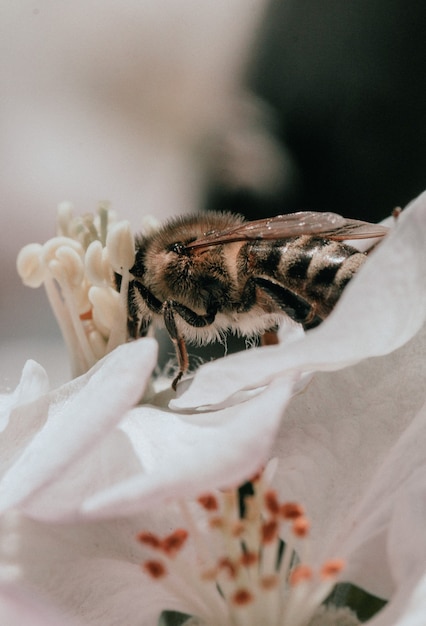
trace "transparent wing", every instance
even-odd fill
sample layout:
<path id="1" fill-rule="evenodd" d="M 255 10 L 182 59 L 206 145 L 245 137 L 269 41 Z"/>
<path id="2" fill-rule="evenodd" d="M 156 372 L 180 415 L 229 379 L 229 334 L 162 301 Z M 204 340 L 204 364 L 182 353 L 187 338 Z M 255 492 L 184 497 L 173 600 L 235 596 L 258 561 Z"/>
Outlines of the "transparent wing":
<path id="1" fill-rule="evenodd" d="M 329 232 L 324 231 L 320 234 L 326 238 L 334 240 L 363 239 L 382 237 L 388 234 L 389 228 L 380 224 L 376 224 L 352 219 L 345 219 L 344 225 Z"/>
<path id="2" fill-rule="evenodd" d="M 186 245 L 188 249 L 200 248 L 238 241 L 247 241 L 260 239 L 265 240 L 274 240 L 288 238 L 303 235 L 310 235 L 319 234 L 329 239 L 344 240 L 342 239 L 370 238 L 384 236 L 388 231 L 386 227 L 356 220 L 347 219 L 337 214 L 329 212 L 314 212 L 308 211 L 277 216 L 245 223 L 222 231 L 213 231 Z"/>

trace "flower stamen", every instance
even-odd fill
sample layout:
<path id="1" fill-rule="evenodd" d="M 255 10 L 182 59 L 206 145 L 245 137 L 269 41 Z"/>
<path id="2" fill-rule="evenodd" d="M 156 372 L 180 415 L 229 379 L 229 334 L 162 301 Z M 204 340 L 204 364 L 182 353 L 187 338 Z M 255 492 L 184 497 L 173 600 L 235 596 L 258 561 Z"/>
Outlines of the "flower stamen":
<path id="1" fill-rule="evenodd" d="M 162 538 L 148 531 L 138 534 L 139 542 L 149 549 L 161 552 L 167 561 L 166 565 L 156 559 L 147 559 L 143 569 L 153 578 L 164 579 L 168 586 L 188 596 L 188 588 L 182 589 L 183 580 L 191 584 L 193 599 L 193 614 L 208 624 L 256 626 L 260 623 L 270 626 L 306 626 L 329 594 L 344 565 L 342 559 L 327 560 L 319 571 L 306 561 L 310 524 L 300 504 L 293 502 L 281 503 L 276 492 L 266 488 L 260 475 L 252 486 L 252 493 L 246 496 L 241 510 L 238 491 L 204 494 L 196 500 L 206 519 L 201 526 L 198 522 L 199 516 L 192 515 L 188 504 L 180 503 L 189 531 L 182 528 Z M 195 561 L 189 564 L 186 548 L 190 536 L 194 538 Z M 280 536 L 283 526 L 287 526 L 286 543 L 283 547 Z"/>
<path id="2" fill-rule="evenodd" d="M 127 322 L 127 305 L 130 270 L 134 263 L 135 255 L 135 246 L 129 223 L 124 221 L 114 224 L 111 213 L 105 204 L 100 205 L 97 216 L 89 214 L 75 218 L 70 203 L 62 203 L 58 208 L 57 228 L 58 234 L 43 245 L 30 243 L 20 251 L 17 261 L 17 269 L 25 285 L 36 288 L 44 283 L 50 304 L 58 322 L 71 358 L 72 373 L 75 377 L 88 370 L 103 356 L 128 339 Z M 117 273 L 121 276 L 119 293 L 117 289 Z"/>

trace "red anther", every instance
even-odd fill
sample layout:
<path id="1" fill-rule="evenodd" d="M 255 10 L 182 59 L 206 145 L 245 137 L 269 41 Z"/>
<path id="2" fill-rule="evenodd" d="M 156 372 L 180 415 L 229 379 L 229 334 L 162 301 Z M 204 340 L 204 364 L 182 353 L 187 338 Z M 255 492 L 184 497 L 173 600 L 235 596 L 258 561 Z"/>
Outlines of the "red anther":
<path id="1" fill-rule="evenodd" d="M 312 570 L 309 566 L 303 565 L 297 565 L 291 572 L 289 578 L 289 582 L 290 586 L 294 586 L 304 581 L 312 580 L 313 574 Z"/>
<path id="2" fill-rule="evenodd" d="M 288 502 L 282 504 L 280 508 L 280 513 L 282 517 L 286 520 L 291 520 L 296 519 L 304 514 L 304 510 L 302 506 L 297 503 L 292 502 Z"/>
<path id="3" fill-rule="evenodd" d="M 261 577 L 260 583 L 261 587 L 266 590 L 269 590 L 277 587 L 279 583 L 279 576 L 275 575 L 269 575 L 271 576 L 266 576 L 262 578 Z"/>
<path id="4" fill-rule="evenodd" d="M 184 529 L 177 529 L 171 534 L 164 538 L 161 545 L 162 550 L 169 556 L 175 556 L 180 550 L 182 548 L 188 537 L 188 532 Z"/>
<path id="5" fill-rule="evenodd" d="M 241 565 L 246 566 L 244 567 L 250 566 L 257 563 L 258 561 L 258 555 L 254 552 L 244 552 L 241 557 L 240 561 Z"/>
<path id="6" fill-rule="evenodd" d="M 93 318 L 93 316 L 92 309 L 90 309 L 84 313 L 80 314 L 80 316 L 79 316 L 82 321 L 88 320 L 92 320 Z"/>
<path id="7" fill-rule="evenodd" d="M 235 522 L 232 527 L 232 536 L 235 537 L 240 537 L 243 533 L 245 529 L 244 524 L 243 522 L 239 521 L 237 522 Z"/>
<path id="8" fill-rule="evenodd" d="M 224 527 L 224 519 L 220 516 L 216 516 L 218 517 L 213 517 L 209 520 L 209 524 L 210 528 L 215 529 L 220 529 Z"/>
<path id="9" fill-rule="evenodd" d="M 345 561 L 342 559 L 333 559 L 325 562 L 321 569 L 321 578 L 326 579 L 335 577 L 344 569 L 345 565 Z"/>
<path id="10" fill-rule="evenodd" d="M 293 533 L 298 537 L 306 537 L 308 534 L 310 527 L 309 521 L 305 517 L 301 516 L 294 520 L 292 527 Z"/>
<path id="11" fill-rule="evenodd" d="M 152 560 L 146 561 L 143 565 L 143 569 L 146 571 L 148 575 L 155 579 L 159 579 L 167 575 L 167 569 L 161 561 Z"/>
<path id="12" fill-rule="evenodd" d="M 156 535 L 151 532 L 145 531 L 141 531 L 137 536 L 137 540 L 141 543 L 155 549 L 160 549 L 162 545 L 162 541 Z"/>
<path id="13" fill-rule="evenodd" d="M 230 578 L 235 578 L 237 572 L 237 568 L 236 565 L 231 559 L 227 557 L 224 557 L 218 560 L 218 567 L 221 569 L 225 570 L 228 574 Z"/>
<path id="14" fill-rule="evenodd" d="M 264 523 L 261 528 L 262 536 L 262 543 L 269 543 L 275 540 L 277 536 L 278 532 L 278 524 L 275 520 L 271 520 Z"/>
<path id="15" fill-rule="evenodd" d="M 276 492 L 272 490 L 265 492 L 264 497 L 265 505 L 269 513 L 273 515 L 278 515 L 280 512 L 280 506 Z"/>
<path id="16" fill-rule="evenodd" d="M 206 510 L 209 511 L 213 511 L 218 510 L 219 507 L 217 499 L 215 495 L 211 494 L 205 494 L 197 498 L 198 503 Z"/>
<path id="17" fill-rule="evenodd" d="M 252 593 L 246 589 L 238 589 L 233 595 L 231 599 L 234 604 L 239 606 L 243 606 L 248 604 L 252 602 L 254 598 Z"/>
<path id="18" fill-rule="evenodd" d="M 201 574 L 201 578 L 202 580 L 211 581 L 215 581 L 217 577 L 218 573 L 218 572 L 217 568 L 210 568 L 212 569 L 204 570 Z"/>

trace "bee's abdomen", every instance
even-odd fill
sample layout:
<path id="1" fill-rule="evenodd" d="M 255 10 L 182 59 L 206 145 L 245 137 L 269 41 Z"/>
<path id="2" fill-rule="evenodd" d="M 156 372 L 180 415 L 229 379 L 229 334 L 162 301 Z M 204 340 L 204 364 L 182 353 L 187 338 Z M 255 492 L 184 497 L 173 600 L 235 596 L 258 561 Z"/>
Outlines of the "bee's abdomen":
<path id="1" fill-rule="evenodd" d="M 323 318 L 329 314 L 335 305 L 345 287 L 366 259 L 365 255 L 348 245 L 338 242 L 310 236 L 303 236 L 277 242 L 266 247 L 265 242 L 255 244 L 257 250 L 252 250 L 250 256 L 255 262 L 256 267 L 255 272 L 280 284 L 300 296 L 314 306 L 316 313 Z"/>

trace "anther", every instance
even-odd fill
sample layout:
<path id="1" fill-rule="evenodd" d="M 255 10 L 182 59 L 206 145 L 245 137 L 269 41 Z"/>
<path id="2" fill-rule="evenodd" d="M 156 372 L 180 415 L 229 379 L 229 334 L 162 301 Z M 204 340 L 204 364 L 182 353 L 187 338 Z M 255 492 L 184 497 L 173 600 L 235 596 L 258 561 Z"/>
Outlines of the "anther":
<path id="1" fill-rule="evenodd" d="M 105 278 L 103 258 L 103 249 L 101 241 L 97 240 L 91 242 L 85 253 L 85 263 L 86 273 L 90 281 L 94 285 L 100 287 L 105 285 Z"/>
<path id="2" fill-rule="evenodd" d="M 278 515 L 280 512 L 280 506 L 276 492 L 271 490 L 266 492 L 264 496 L 265 505 L 269 513 L 273 515 Z"/>
<path id="3" fill-rule="evenodd" d="M 115 272 L 119 272 L 126 268 L 129 269 L 134 265 L 135 255 L 135 245 L 129 222 L 124 220 L 114 225 L 109 231 L 107 237 L 106 244 L 109 254 L 110 263 Z"/>
<path id="4" fill-rule="evenodd" d="M 343 559 L 333 559 L 325 562 L 321 569 L 321 578 L 324 579 L 333 578 L 336 576 L 344 569 L 345 563 Z"/>
<path id="5" fill-rule="evenodd" d="M 240 562 L 244 567 L 248 567 L 253 565 L 257 563 L 259 559 L 258 555 L 254 552 L 244 552 L 240 558 Z"/>
<path id="6" fill-rule="evenodd" d="M 260 584 L 263 590 L 270 590 L 275 588 L 278 587 L 279 581 L 279 577 L 276 575 L 269 575 L 271 576 L 266 576 L 262 578 L 261 577 Z"/>
<path id="7" fill-rule="evenodd" d="M 43 247 L 39 244 L 34 243 L 26 245 L 19 253 L 17 259 L 17 271 L 23 282 L 27 286 L 35 288 L 39 287 L 43 283 L 45 276 L 45 268 L 42 257 L 42 251 Z"/>
<path id="8" fill-rule="evenodd" d="M 294 520 L 292 527 L 293 533 L 298 537 L 306 537 L 308 534 L 310 527 L 309 521 L 305 517 L 301 516 Z"/>
<path id="9" fill-rule="evenodd" d="M 214 517 L 209 520 L 209 524 L 210 528 L 215 529 L 222 529 L 225 525 L 225 523 L 223 517 L 219 516 L 215 517 Z"/>
<path id="10" fill-rule="evenodd" d="M 280 513 L 282 517 L 286 520 L 291 520 L 296 519 L 304 515 L 304 510 L 302 506 L 297 503 L 292 502 L 288 502 L 281 505 L 280 509 Z"/>
<path id="11" fill-rule="evenodd" d="M 147 561 L 143 564 L 143 568 L 153 579 L 158 579 L 162 578 L 167 575 L 167 569 L 161 561 L 149 560 L 151 561 Z"/>
<path id="12" fill-rule="evenodd" d="M 200 505 L 206 510 L 209 511 L 213 511 L 218 510 L 219 507 L 217 499 L 213 494 L 206 494 L 201 496 L 197 499 L 197 500 Z"/>
<path id="13" fill-rule="evenodd" d="M 278 532 L 278 523 L 274 520 L 270 520 L 272 521 L 265 522 L 262 526 L 261 530 L 262 534 L 262 543 L 269 543 L 275 540 L 277 536 Z"/>
<path id="14" fill-rule="evenodd" d="M 233 595 L 231 599 L 234 604 L 238 606 L 243 606 L 248 604 L 252 602 L 254 598 L 252 593 L 246 589 L 238 589 Z"/>
<path id="15" fill-rule="evenodd" d="M 312 570 L 309 566 L 305 565 L 297 565 L 291 572 L 289 578 L 289 582 L 290 586 L 295 586 L 303 582 L 311 580 L 313 578 L 313 574 Z"/>
<path id="16" fill-rule="evenodd" d="M 154 549 L 160 549 L 162 546 L 162 542 L 159 537 L 152 533 L 147 531 L 143 531 L 137 535 L 137 540 L 141 543 L 150 547 Z"/>
<path id="17" fill-rule="evenodd" d="M 171 534 L 163 539 L 161 543 L 161 548 L 168 556 L 172 557 L 176 555 L 181 549 L 185 543 L 188 537 L 188 532 L 184 529 L 178 529 Z"/>
<path id="18" fill-rule="evenodd" d="M 218 567 L 223 570 L 227 572 L 228 576 L 231 578 L 235 578 L 237 572 L 237 568 L 236 566 L 230 558 L 226 557 L 222 558 L 218 561 Z"/>
<path id="19" fill-rule="evenodd" d="M 88 321 L 93 319 L 93 316 L 92 309 L 89 309 L 89 310 L 83 313 L 79 316 L 82 321 Z"/>

